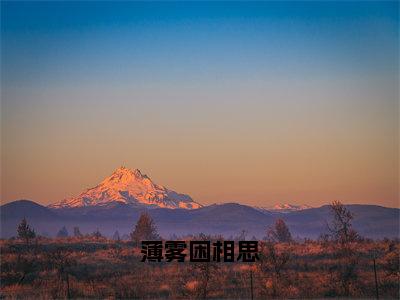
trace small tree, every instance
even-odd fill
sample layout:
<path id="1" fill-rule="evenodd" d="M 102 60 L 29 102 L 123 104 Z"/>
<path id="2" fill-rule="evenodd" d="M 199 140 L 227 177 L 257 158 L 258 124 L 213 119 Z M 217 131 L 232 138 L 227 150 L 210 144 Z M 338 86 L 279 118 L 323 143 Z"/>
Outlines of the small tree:
<path id="1" fill-rule="evenodd" d="M 21 274 L 20 279 L 19 277 L 18 282 L 19 286 L 24 280 L 28 274 L 34 272 L 35 268 L 35 261 L 36 263 L 35 255 L 33 255 L 26 253 L 25 255 L 21 253 L 19 253 L 16 259 L 15 264 L 13 268 L 16 272 Z"/>
<path id="2" fill-rule="evenodd" d="M 73 228 L 74 233 L 74 237 L 81 238 L 83 236 L 80 231 L 79 226 L 78 228 L 77 226 Z"/>
<path id="3" fill-rule="evenodd" d="M 120 241 L 120 236 L 118 230 L 116 230 L 113 236 L 113 240 Z"/>
<path id="4" fill-rule="evenodd" d="M 288 283 L 289 277 L 288 279 L 287 267 L 291 259 L 291 253 L 289 248 L 282 248 L 269 241 L 265 243 L 261 243 L 260 256 L 260 260 L 259 264 L 261 272 L 265 274 L 266 276 L 271 277 L 271 289 L 267 292 L 270 292 L 272 298 L 280 297 L 285 298 L 284 294 L 287 289 Z"/>
<path id="5" fill-rule="evenodd" d="M 101 233 L 97 227 L 96 232 L 95 230 L 92 234 L 92 238 L 93 237 L 97 240 L 103 237 Z"/>
<path id="6" fill-rule="evenodd" d="M 26 244 L 29 244 L 30 240 L 36 237 L 36 235 L 34 229 L 31 229 L 27 222 L 25 218 L 23 218 L 17 229 L 18 237 L 23 240 L 24 240 Z"/>
<path id="7" fill-rule="evenodd" d="M 65 287 L 66 287 L 65 293 L 66 298 L 69 299 L 74 298 L 71 294 L 70 279 L 69 277 L 73 267 L 77 264 L 76 260 L 73 258 L 71 250 L 60 248 L 56 248 L 54 251 L 45 252 L 46 259 L 50 264 L 57 272 L 59 281 L 66 283 Z M 65 298 L 63 297 L 56 297 L 59 298 Z"/>
<path id="8" fill-rule="evenodd" d="M 69 236 L 69 234 L 65 226 L 64 226 L 58 231 L 57 236 L 59 238 L 65 238 Z"/>
<path id="9" fill-rule="evenodd" d="M 287 226 L 283 219 L 277 219 L 273 228 L 269 229 L 268 233 L 268 237 L 272 240 L 276 242 L 290 242 L 292 241 L 292 237 L 288 227 Z"/>
<path id="10" fill-rule="evenodd" d="M 159 238 L 158 234 L 157 229 L 153 220 L 148 213 L 142 213 L 136 225 L 134 230 L 131 233 L 131 239 L 136 243 L 134 244 L 139 245 L 140 241 L 143 240 L 154 240 Z"/>
<path id="11" fill-rule="evenodd" d="M 209 263 L 205 263 L 199 262 L 190 263 L 189 268 L 189 273 L 195 278 L 198 283 L 197 287 L 193 290 L 195 294 L 193 296 L 197 299 L 207 299 L 209 294 L 211 290 L 216 290 L 220 287 L 218 278 L 219 278 L 221 274 L 219 270 L 220 266 L 217 262 L 211 261 Z M 208 235 L 201 233 L 198 235 L 193 237 L 193 240 L 202 241 L 210 241 L 214 238 L 210 235 Z"/>
<path id="12" fill-rule="evenodd" d="M 357 249 L 353 242 L 357 241 L 358 235 L 356 231 L 352 227 L 353 214 L 339 201 L 333 201 L 330 207 L 333 217 L 331 223 L 328 227 L 329 232 L 328 236 L 334 244 L 337 261 L 337 270 L 336 274 L 337 278 L 336 282 L 338 283 L 342 295 L 348 297 L 351 295 L 351 286 L 357 280 L 357 276 L 358 254 Z"/>
<path id="13" fill-rule="evenodd" d="M 248 231 L 243 229 L 241 231 L 235 239 L 237 241 L 246 241 L 246 238 L 248 234 Z"/>
<path id="14" fill-rule="evenodd" d="M 330 226 L 328 224 L 328 229 L 330 233 L 330 236 L 332 240 L 339 243 L 342 247 L 346 245 L 350 242 L 352 242 L 356 240 L 358 236 L 357 232 L 352 228 L 352 221 L 354 216 L 341 202 L 337 201 L 333 201 L 330 207 L 333 215 L 333 219 Z"/>

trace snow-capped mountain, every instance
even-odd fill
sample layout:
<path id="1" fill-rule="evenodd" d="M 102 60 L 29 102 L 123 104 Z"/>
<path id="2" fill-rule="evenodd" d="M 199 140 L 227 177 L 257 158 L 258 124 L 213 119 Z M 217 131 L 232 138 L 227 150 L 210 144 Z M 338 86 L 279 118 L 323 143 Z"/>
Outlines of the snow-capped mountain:
<path id="1" fill-rule="evenodd" d="M 307 205 L 302 205 L 282 204 L 276 204 L 276 205 L 268 207 L 255 207 L 257 210 L 267 212 L 277 212 L 286 213 L 290 212 L 303 210 L 307 209 L 312 208 L 311 206 Z"/>
<path id="2" fill-rule="evenodd" d="M 163 186 L 153 183 L 151 179 L 141 173 L 139 169 L 131 170 L 124 167 L 120 167 L 114 171 L 112 175 L 103 180 L 100 184 L 83 192 L 79 196 L 65 199 L 57 203 L 49 205 L 50 208 L 68 208 L 90 206 L 106 205 L 114 202 L 118 202 L 131 205 L 144 205 L 152 207 L 157 207 L 174 209 L 178 208 L 187 209 L 195 209 L 203 206 L 196 202 L 189 196 L 170 190 Z"/>

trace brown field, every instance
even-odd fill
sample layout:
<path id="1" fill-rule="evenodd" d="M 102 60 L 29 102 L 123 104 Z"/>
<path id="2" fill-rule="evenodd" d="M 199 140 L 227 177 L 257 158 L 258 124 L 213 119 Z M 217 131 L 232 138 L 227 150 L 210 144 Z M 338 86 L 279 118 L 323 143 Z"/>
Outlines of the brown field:
<path id="1" fill-rule="evenodd" d="M 253 293 L 254 299 L 265 298 L 307 298 L 340 297 L 376 298 L 376 289 L 373 262 L 375 256 L 379 297 L 385 298 L 399 298 L 399 241 L 387 240 L 379 241 L 363 240 L 352 243 L 349 255 L 338 255 L 338 244 L 333 242 L 311 241 L 284 243 L 273 243 L 260 242 L 260 261 L 253 263 L 191 263 L 187 261 L 183 263 L 173 262 L 141 262 L 140 249 L 134 247 L 132 242 L 108 240 L 104 238 L 74 238 L 52 239 L 38 238 L 29 244 L 16 240 L 1 240 L 1 298 L 34 298 L 38 299 L 69 298 L 171 298 L 175 299 L 214 298 L 251 298 Z"/>

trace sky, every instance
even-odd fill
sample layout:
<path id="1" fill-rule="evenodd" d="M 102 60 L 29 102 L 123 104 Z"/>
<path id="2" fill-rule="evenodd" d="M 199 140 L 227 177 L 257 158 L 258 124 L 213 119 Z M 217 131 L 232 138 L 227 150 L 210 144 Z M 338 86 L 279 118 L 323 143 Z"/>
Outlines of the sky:
<path id="1" fill-rule="evenodd" d="M 344 203 L 360 203 L 399 207 L 399 122 L 399 57 L 399 2 L 232 2 L 13 2 L 1 1 L 1 204 L 24 198 L 46 205 L 80 193 L 85 189 L 94 186 L 120 166 L 139 169 L 157 183 L 186 194 L 202 204 L 233 202 L 267 207 L 277 203 L 307 204 L 315 207 L 338 199 Z"/>

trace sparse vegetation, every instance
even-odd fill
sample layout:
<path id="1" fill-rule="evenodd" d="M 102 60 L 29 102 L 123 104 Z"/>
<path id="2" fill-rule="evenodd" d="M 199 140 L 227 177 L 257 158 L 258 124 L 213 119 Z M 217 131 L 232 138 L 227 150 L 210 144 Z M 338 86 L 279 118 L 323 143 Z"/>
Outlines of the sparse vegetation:
<path id="1" fill-rule="evenodd" d="M 65 238 L 69 236 L 68 230 L 67 230 L 65 226 L 64 226 L 58 231 L 57 236 L 59 238 Z"/>
<path id="2" fill-rule="evenodd" d="M 260 242 L 261 258 L 257 263 L 188 263 L 167 262 L 142 263 L 140 249 L 134 247 L 132 242 L 108 240 L 97 241 L 91 237 L 76 238 L 70 237 L 61 239 L 36 238 L 36 242 L 29 245 L 17 240 L 1 240 L 1 297 L 22 298 L 161 298 L 196 299 L 201 298 L 250 298 L 251 289 L 250 276 L 252 276 L 254 298 L 306 298 L 341 297 L 347 292 L 349 297 L 370 298 L 375 296 L 374 272 L 371 251 L 375 251 L 377 255 L 376 263 L 380 297 L 397 299 L 399 295 L 399 276 L 398 261 L 400 246 L 398 240 L 376 241 L 361 240 L 356 242 L 358 250 L 358 263 L 354 267 L 348 291 L 344 290 L 340 281 L 336 281 L 341 262 L 336 253 L 337 246 L 335 242 L 324 243 L 309 240 L 301 243 L 282 243 Z M 179 237 L 187 241 L 190 237 Z"/>
<path id="3" fill-rule="evenodd" d="M 73 230 L 74 230 L 74 237 L 80 238 L 81 236 L 82 238 L 82 235 L 80 231 L 79 227 L 75 226 Z"/>
<path id="4" fill-rule="evenodd" d="M 283 219 L 277 219 L 275 223 L 274 227 L 269 229 L 267 235 L 270 240 L 283 243 L 292 241 L 292 237 L 288 227 L 287 226 Z"/>
<path id="5" fill-rule="evenodd" d="M 130 235 L 132 240 L 134 241 L 135 245 L 139 245 L 140 241 L 145 240 L 155 240 L 159 238 L 158 234 L 157 229 L 153 220 L 148 213 L 142 213 L 140 216 L 134 229 Z"/>
<path id="6" fill-rule="evenodd" d="M 139 241 L 145 239 L 159 239 L 154 223 L 148 215 L 143 214 L 131 235 L 133 241 L 118 239 L 119 233 L 114 234 L 114 239 L 107 239 L 97 230 L 94 234 L 83 235 L 74 230 L 74 236 L 51 239 L 43 237 L 32 237 L 29 227 L 25 219 L 18 227 L 18 235 L 21 239 L 1 240 L 1 270 L 0 275 L 1 285 L 0 298 L 94 298 L 98 299 L 109 298 L 218 299 L 222 298 L 235 299 L 294 298 L 352 297 L 359 298 L 372 298 L 378 294 L 383 298 L 399 299 L 399 265 L 400 241 L 386 239 L 378 241 L 363 239 L 352 230 L 351 221 L 353 216 L 339 203 L 332 203 L 333 220 L 327 238 L 317 241 L 311 240 L 297 241 L 292 239 L 286 224 L 278 220 L 272 230 L 272 238 L 265 241 L 259 241 L 259 260 L 253 263 L 230 262 L 190 263 L 188 258 L 184 263 L 172 262 L 141 262 L 142 255 L 136 246 Z M 220 236 L 201 236 L 173 237 L 177 240 L 209 240 L 213 242 L 224 239 Z"/>
<path id="7" fill-rule="evenodd" d="M 25 218 L 23 218 L 17 229 L 17 233 L 19 238 L 25 241 L 26 244 L 29 244 L 31 240 L 35 238 L 36 236 L 34 229 L 30 228 L 30 227 Z"/>

